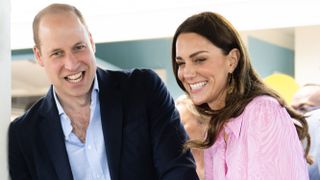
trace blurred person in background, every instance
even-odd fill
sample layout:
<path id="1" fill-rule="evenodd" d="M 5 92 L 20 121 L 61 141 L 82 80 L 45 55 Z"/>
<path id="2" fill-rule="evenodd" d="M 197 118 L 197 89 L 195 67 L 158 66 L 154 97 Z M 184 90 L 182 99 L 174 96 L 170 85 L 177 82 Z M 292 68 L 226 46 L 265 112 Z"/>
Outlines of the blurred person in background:
<path id="1" fill-rule="evenodd" d="M 291 103 L 292 108 L 304 114 L 305 113 L 310 112 L 314 110 L 316 110 L 320 108 L 320 85 L 318 84 L 307 84 L 303 86 L 293 95 Z"/>
<path id="2" fill-rule="evenodd" d="M 205 138 L 205 134 L 207 129 L 207 125 L 210 117 L 206 117 L 198 112 L 192 101 L 187 95 L 183 94 L 178 97 L 175 102 L 176 102 L 176 106 L 179 112 L 182 123 L 183 124 L 186 131 L 189 136 L 190 140 L 194 140 L 203 141 Z M 203 149 L 196 148 L 192 148 L 191 151 L 195 159 L 196 163 L 196 167 L 197 173 L 200 179 L 200 180 L 204 180 L 204 162 Z"/>
<path id="3" fill-rule="evenodd" d="M 313 162 L 308 168 L 310 180 L 320 180 L 320 123 L 320 84 L 306 84 L 299 89 L 294 95 L 291 102 L 291 107 L 300 112 L 306 116 L 309 127 L 309 133 L 311 138 L 311 142 L 310 151 L 309 155 Z"/>

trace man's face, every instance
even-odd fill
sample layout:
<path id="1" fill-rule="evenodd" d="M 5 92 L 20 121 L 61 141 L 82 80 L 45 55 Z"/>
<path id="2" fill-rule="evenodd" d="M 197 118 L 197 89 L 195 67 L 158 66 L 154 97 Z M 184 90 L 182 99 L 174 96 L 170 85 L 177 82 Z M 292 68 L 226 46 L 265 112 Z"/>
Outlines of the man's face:
<path id="1" fill-rule="evenodd" d="M 34 48 L 35 55 L 40 65 L 45 68 L 46 73 L 49 80 L 54 86 L 58 95 L 60 98 L 85 96 L 89 94 L 92 83 L 95 76 L 96 68 L 95 56 L 94 55 L 95 47 L 91 35 L 86 28 L 74 14 L 70 13 L 62 13 L 58 14 L 52 14 L 44 16 L 41 20 L 39 25 L 39 29 L 40 49 Z"/>

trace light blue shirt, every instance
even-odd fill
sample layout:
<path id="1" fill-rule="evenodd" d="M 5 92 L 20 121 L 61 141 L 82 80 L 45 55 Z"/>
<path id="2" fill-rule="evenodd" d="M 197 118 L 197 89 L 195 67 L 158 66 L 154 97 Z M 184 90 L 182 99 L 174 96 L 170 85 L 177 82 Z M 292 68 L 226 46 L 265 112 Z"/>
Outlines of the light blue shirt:
<path id="1" fill-rule="evenodd" d="M 107 159 L 103 134 L 101 120 L 100 106 L 99 97 L 99 88 L 97 78 L 95 78 L 94 83 L 93 89 L 91 94 L 90 115 L 90 119 L 86 134 L 86 140 L 83 144 L 78 137 L 72 132 L 72 128 L 70 119 L 64 111 L 55 93 L 54 92 L 54 96 L 57 107 L 59 114 L 65 139 L 65 143 L 73 176 L 74 180 L 110 180 L 110 174 Z"/>

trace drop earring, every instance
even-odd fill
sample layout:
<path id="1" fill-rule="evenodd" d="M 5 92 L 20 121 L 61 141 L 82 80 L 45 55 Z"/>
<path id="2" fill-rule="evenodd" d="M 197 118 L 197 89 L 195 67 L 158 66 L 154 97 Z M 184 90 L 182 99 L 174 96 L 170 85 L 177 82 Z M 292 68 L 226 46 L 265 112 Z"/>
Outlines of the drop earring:
<path id="1" fill-rule="evenodd" d="M 228 87 L 227 92 L 228 94 L 232 94 L 235 88 L 235 82 L 234 78 L 233 73 L 228 73 Z"/>

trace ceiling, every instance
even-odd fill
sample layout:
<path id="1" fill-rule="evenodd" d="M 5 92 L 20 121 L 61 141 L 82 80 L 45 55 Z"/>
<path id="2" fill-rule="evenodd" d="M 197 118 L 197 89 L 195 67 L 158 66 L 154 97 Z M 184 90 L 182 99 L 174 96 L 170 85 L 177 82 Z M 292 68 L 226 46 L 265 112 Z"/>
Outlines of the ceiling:
<path id="1" fill-rule="evenodd" d="M 93 36 L 95 42 L 109 42 L 129 40 L 145 39 L 167 37 L 171 37 L 177 27 L 184 19 L 193 14 L 203 11 L 214 11 L 220 13 L 232 22 L 237 29 L 244 31 L 251 30 L 277 28 L 290 27 L 320 24 L 320 12 L 318 9 L 320 1 L 286 0 L 277 1 L 271 0 L 195 0 L 116 0 L 89 0 L 33 0 L 32 2 L 23 0 L 11 0 L 11 45 L 12 49 L 18 49 L 29 48 L 33 46 L 31 26 L 33 18 L 39 10 L 52 3 L 68 3 L 74 5 L 83 12 Z"/>

